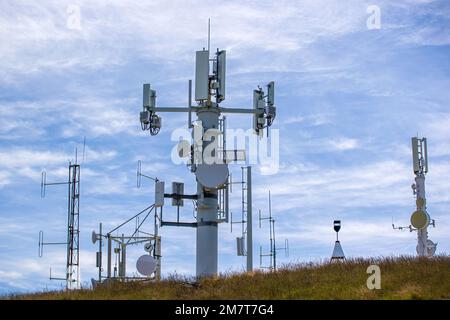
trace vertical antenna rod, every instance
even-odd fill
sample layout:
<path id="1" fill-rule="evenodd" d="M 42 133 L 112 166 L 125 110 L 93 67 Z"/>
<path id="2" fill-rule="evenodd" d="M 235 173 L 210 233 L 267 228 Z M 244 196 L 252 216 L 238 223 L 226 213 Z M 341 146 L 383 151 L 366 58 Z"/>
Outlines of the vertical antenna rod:
<path id="1" fill-rule="evenodd" d="M 208 49 L 208 52 L 210 52 L 210 20 L 211 20 L 209 17 L 208 22 L 208 41 L 207 45 Z"/>

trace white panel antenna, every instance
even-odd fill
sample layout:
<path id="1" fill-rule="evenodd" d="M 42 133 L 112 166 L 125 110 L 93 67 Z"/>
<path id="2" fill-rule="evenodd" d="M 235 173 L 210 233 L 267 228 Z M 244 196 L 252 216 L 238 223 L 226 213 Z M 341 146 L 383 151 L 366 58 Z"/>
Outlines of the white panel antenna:
<path id="1" fill-rule="evenodd" d="M 227 51 L 223 50 L 217 53 L 217 61 L 216 65 L 217 71 L 217 82 L 218 80 L 217 96 L 218 102 L 223 101 L 225 98 L 226 73 L 226 52 Z"/>
<path id="2" fill-rule="evenodd" d="M 156 181 L 155 186 L 155 207 L 160 207 L 164 206 L 164 193 L 165 189 L 164 185 L 164 181 Z"/>
<path id="3" fill-rule="evenodd" d="M 183 195 L 184 193 L 184 183 L 176 182 L 172 182 L 172 194 L 177 195 Z M 174 198 L 176 197 L 172 198 L 172 206 L 183 206 L 184 204 L 183 199 L 181 198 Z"/>
<path id="4" fill-rule="evenodd" d="M 200 101 L 208 99 L 209 95 L 209 51 L 204 50 L 202 51 L 196 51 L 196 63 L 195 84 L 195 100 Z"/>

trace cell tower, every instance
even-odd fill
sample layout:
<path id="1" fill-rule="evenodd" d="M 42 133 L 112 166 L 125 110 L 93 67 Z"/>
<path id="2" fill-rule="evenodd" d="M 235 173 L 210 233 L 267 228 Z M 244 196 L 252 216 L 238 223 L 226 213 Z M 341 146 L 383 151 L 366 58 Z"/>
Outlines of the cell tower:
<path id="1" fill-rule="evenodd" d="M 334 229 L 336 233 L 336 239 L 335 244 L 332 255 L 331 260 L 331 261 L 336 260 L 344 260 L 345 258 L 345 256 L 341 245 L 338 236 L 339 232 L 341 228 L 341 221 L 339 220 L 335 220 L 333 224 Z"/>
<path id="2" fill-rule="evenodd" d="M 271 271 L 276 271 L 277 267 L 277 250 L 284 250 L 287 258 L 289 255 L 289 244 L 288 239 L 285 239 L 285 247 L 276 247 L 275 223 L 275 219 L 272 217 L 271 202 L 271 195 L 269 189 L 269 216 L 264 218 L 261 214 L 261 210 L 259 210 L 259 226 L 261 229 L 261 223 L 264 219 L 269 221 L 270 246 L 269 253 L 263 253 L 262 246 L 260 246 L 260 268 L 264 269 L 268 269 Z M 263 266 L 263 257 L 270 257 L 270 262 L 269 266 Z"/>
<path id="3" fill-rule="evenodd" d="M 209 42 L 208 36 L 208 50 L 196 51 L 195 96 L 196 105 L 192 105 L 192 80 L 188 81 L 188 107 L 156 107 L 156 91 L 150 88 L 150 84 L 144 84 L 143 91 L 143 110 L 140 114 L 141 129 L 149 131 L 151 135 L 155 135 L 160 131 L 162 123 L 160 116 L 156 113 L 167 112 L 184 112 L 188 114 L 188 127 L 192 132 L 193 142 L 185 141 L 180 142 L 179 146 L 180 154 L 189 157 L 190 171 L 196 175 L 197 189 L 194 195 L 186 195 L 182 192 L 181 184 L 175 185 L 171 194 L 164 193 L 164 182 L 158 181 L 155 203 L 161 207 L 164 203 L 164 198 L 172 198 L 177 205 L 184 199 L 193 199 L 196 203 L 196 223 L 170 222 L 164 222 L 161 216 L 161 226 L 165 225 L 196 228 L 196 273 L 198 277 L 216 275 L 218 270 L 218 224 L 222 222 L 228 222 L 228 180 L 229 174 L 228 163 L 238 160 L 238 150 L 226 150 L 224 142 L 220 151 L 219 139 L 225 140 L 226 132 L 223 114 L 248 114 L 253 116 L 253 125 L 255 133 L 262 135 L 263 129 L 271 126 L 276 114 L 276 109 L 274 103 L 274 81 L 270 82 L 267 86 L 267 96 L 261 88 L 253 91 L 253 109 L 237 108 L 224 108 L 219 105 L 225 98 L 226 51 L 217 49 L 213 58 L 210 57 Z M 197 121 L 192 122 L 192 112 L 196 113 Z M 220 203 L 220 198 L 226 198 L 224 204 Z"/>
<path id="4" fill-rule="evenodd" d="M 53 185 L 68 185 L 68 208 L 67 231 L 67 238 L 66 242 L 44 242 L 44 231 L 39 231 L 38 253 L 39 257 L 43 257 L 43 248 L 47 245 L 67 245 L 66 272 L 65 277 L 53 277 L 50 270 L 50 280 L 61 280 L 66 281 L 66 289 L 78 289 L 80 286 L 80 275 L 79 252 L 79 217 L 80 213 L 79 209 L 80 199 L 80 164 L 77 163 L 77 157 L 75 157 L 75 163 L 69 162 L 68 182 L 60 182 L 48 183 L 46 180 L 46 171 L 42 171 L 41 182 L 41 197 L 44 198 L 46 193 L 46 187 Z"/>
<path id="5" fill-rule="evenodd" d="M 435 227 L 435 220 L 431 219 L 426 209 L 425 182 L 425 176 L 428 171 L 427 142 L 426 138 L 420 139 L 416 137 L 412 137 L 412 144 L 413 170 L 415 174 L 415 182 L 411 186 L 413 194 L 416 198 L 416 209 L 411 216 L 411 225 L 404 227 L 397 227 L 392 223 L 392 227 L 399 230 L 408 229 L 411 231 L 417 231 L 417 242 L 416 251 L 419 256 L 423 256 L 430 257 L 434 255 L 438 244 L 428 239 L 428 226 L 432 226 Z"/>

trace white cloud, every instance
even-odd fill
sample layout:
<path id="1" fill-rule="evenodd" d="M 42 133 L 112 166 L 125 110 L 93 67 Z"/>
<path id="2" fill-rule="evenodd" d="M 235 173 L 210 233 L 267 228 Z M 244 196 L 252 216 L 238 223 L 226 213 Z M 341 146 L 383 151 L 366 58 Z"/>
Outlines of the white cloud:
<path id="1" fill-rule="evenodd" d="M 359 146 L 358 140 L 357 139 L 343 138 L 339 138 L 341 139 L 329 141 L 331 142 L 330 143 L 331 147 L 337 150 L 342 150 L 340 151 L 355 149 Z"/>

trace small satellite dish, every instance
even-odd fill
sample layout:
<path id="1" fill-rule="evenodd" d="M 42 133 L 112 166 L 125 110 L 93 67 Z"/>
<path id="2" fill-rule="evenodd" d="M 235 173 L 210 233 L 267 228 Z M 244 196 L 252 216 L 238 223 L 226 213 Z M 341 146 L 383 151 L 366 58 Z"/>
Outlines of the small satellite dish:
<path id="1" fill-rule="evenodd" d="M 180 140 L 177 146 L 177 148 L 178 156 L 181 158 L 186 158 L 190 156 L 191 150 L 191 145 L 189 141 L 185 140 Z"/>
<path id="2" fill-rule="evenodd" d="M 229 173 L 228 166 L 225 164 L 198 164 L 197 168 L 195 173 L 198 180 L 204 187 L 209 188 L 216 188 L 226 183 Z"/>
<path id="3" fill-rule="evenodd" d="M 151 243 L 149 242 L 144 245 L 144 250 L 147 252 L 151 252 L 153 247 Z"/>
<path id="4" fill-rule="evenodd" d="M 429 225 L 430 219 L 428 213 L 422 210 L 416 210 L 411 216 L 411 224 L 414 228 L 418 229 L 422 229 L 427 227 Z"/>
<path id="5" fill-rule="evenodd" d="M 95 231 L 92 231 L 91 240 L 94 245 L 98 239 L 98 233 L 97 235 Z"/>
<path id="6" fill-rule="evenodd" d="M 136 267 L 139 273 L 146 276 L 149 276 L 156 271 L 156 260 L 150 255 L 141 255 L 143 256 L 139 257 L 136 263 Z"/>

